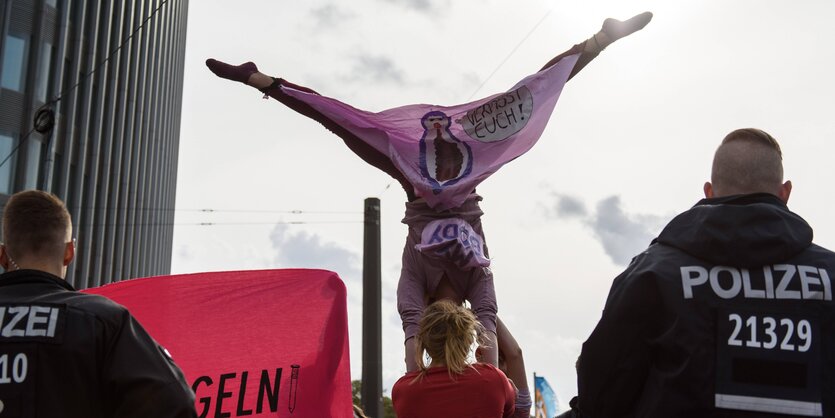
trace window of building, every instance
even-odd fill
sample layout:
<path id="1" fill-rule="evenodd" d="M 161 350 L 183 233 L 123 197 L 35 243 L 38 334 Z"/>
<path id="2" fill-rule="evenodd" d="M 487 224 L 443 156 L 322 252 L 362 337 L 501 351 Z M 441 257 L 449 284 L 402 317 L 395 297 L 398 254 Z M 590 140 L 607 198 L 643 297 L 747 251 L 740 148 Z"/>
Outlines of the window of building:
<path id="1" fill-rule="evenodd" d="M 42 102 L 46 102 L 47 95 L 49 90 L 51 60 L 53 51 L 53 46 L 49 43 L 44 43 L 41 52 L 41 58 L 39 64 L 38 79 L 37 77 L 35 88 L 35 97 Z"/>
<path id="2" fill-rule="evenodd" d="M 26 145 L 28 148 L 25 170 L 25 180 L 24 189 L 34 189 L 38 188 L 38 183 L 40 170 L 41 156 L 43 145 L 41 141 L 30 137 Z"/>
<path id="3" fill-rule="evenodd" d="M 25 86 L 26 68 L 28 49 L 28 40 L 14 35 L 7 35 L 5 41 L 2 68 L 2 77 L 0 77 L 0 87 L 22 92 Z"/>
<path id="4" fill-rule="evenodd" d="M 46 0 L 46 4 L 53 7 L 57 8 L 57 0 Z"/>
<path id="5" fill-rule="evenodd" d="M 12 188 L 12 178 L 14 171 L 13 169 L 16 158 L 13 156 L 0 166 L 0 193 L 11 194 Z M 15 141 L 14 137 L 4 134 L 0 134 L 0 163 L 7 158 L 10 154 L 15 145 Z"/>

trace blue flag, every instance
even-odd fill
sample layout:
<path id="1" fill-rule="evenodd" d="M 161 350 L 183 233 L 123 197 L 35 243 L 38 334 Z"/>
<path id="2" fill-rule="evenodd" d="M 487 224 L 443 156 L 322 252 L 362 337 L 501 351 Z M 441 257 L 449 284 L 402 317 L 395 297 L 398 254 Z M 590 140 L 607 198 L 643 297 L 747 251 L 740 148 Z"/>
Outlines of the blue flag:
<path id="1" fill-rule="evenodd" d="M 558 412 L 557 406 L 558 406 L 557 396 L 545 378 L 537 376 L 535 376 L 535 400 L 534 405 L 536 418 L 552 418 L 556 416 Z"/>

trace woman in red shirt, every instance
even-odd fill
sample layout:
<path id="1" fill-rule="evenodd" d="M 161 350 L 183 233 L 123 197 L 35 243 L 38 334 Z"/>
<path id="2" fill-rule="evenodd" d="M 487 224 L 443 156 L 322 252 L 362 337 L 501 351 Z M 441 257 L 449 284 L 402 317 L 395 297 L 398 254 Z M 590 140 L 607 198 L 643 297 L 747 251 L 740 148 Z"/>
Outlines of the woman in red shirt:
<path id="1" fill-rule="evenodd" d="M 415 357 L 419 370 L 408 373 L 397 381 L 392 390 L 392 398 L 395 411 L 399 418 L 509 418 L 514 414 L 515 389 L 502 371 L 487 363 L 470 363 L 470 354 L 482 327 L 471 311 L 448 300 L 442 300 L 429 305 L 424 312 L 416 339 L 416 350 Z M 429 365 L 425 365 L 424 350 L 430 359 Z"/>

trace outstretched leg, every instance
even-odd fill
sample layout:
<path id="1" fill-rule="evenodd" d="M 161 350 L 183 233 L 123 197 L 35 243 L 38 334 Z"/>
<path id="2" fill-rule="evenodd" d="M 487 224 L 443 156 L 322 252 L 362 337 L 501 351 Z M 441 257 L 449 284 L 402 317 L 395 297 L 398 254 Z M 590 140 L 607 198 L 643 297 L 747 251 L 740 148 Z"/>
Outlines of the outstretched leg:
<path id="1" fill-rule="evenodd" d="M 569 76 L 569 80 L 580 71 L 610 44 L 643 28 L 650 22 L 653 16 L 651 12 L 644 12 L 624 21 L 611 18 L 605 20 L 600 31 L 587 40 L 576 45 L 567 51 L 555 57 L 543 66 L 542 70 L 550 67 L 566 56 L 582 53 Z"/>
<path id="2" fill-rule="evenodd" d="M 275 78 L 260 72 L 255 64 L 250 62 L 239 65 L 232 65 L 213 59 L 208 59 L 205 64 L 216 76 L 246 84 L 259 90 L 268 96 L 273 98 L 299 113 L 317 121 L 342 139 L 349 149 L 369 164 L 385 172 L 399 182 L 405 191 L 409 201 L 416 200 L 414 189 L 406 178 L 396 167 L 387 155 L 378 151 L 337 123 L 330 119 L 307 104 L 284 93 L 279 87 L 286 86 L 298 90 L 314 94 L 319 94 L 311 89 L 291 83 L 279 78 Z"/>

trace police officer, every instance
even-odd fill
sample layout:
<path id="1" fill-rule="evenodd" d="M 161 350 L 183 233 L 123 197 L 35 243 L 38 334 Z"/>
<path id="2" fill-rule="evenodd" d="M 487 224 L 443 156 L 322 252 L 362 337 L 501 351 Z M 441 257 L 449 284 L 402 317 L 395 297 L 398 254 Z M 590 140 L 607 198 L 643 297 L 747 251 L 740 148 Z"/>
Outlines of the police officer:
<path id="1" fill-rule="evenodd" d="M 75 252 L 70 217 L 62 201 L 50 194 L 33 190 L 14 194 L 3 209 L 3 243 L 0 247 L 0 263 L 7 271 L 0 276 L 0 417 L 196 417 L 193 394 L 184 379 L 182 372 L 125 308 L 101 296 L 78 293 L 63 278 Z"/>
<path id="2" fill-rule="evenodd" d="M 812 243 L 812 229 L 802 218 L 787 209 L 792 182 L 783 182 L 782 153 L 774 137 L 758 129 L 739 129 L 727 135 L 715 153 L 710 181 L 704 184 L 705 199 L 672 220 L 648 249 L 634 258 L 628 269 L 614 280 L 602 317 L 583 347 L 578 366 L 578 397 L 574 403 L 583 417 L 763 417 L 810 416 L 835 417 L 835 306 L 832 299 L 832 279 L 835 275 L 835 253 Z"/>

